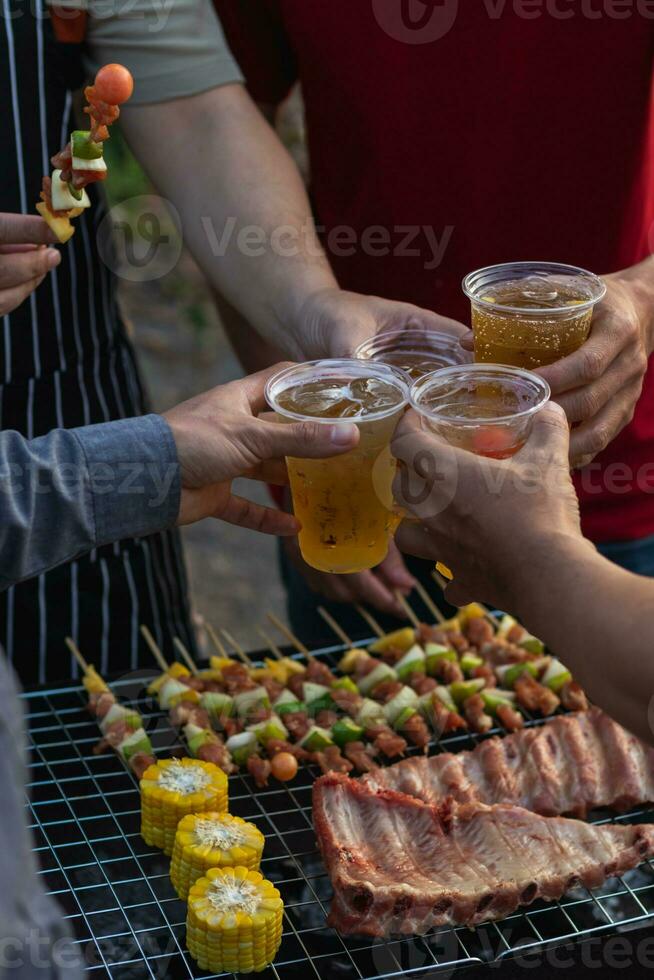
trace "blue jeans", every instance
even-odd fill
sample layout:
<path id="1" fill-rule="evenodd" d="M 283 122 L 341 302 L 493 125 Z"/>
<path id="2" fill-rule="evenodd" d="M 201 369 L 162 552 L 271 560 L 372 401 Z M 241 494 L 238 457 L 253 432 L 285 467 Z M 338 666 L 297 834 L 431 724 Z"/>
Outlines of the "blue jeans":
<path id="1" fill-rule="evenodd" d="M 317 612 L 317 607 L 323 605 L 353 639 L 362 638 L 370 634 L 370 630 L 353 607 L 339 603 L 327 601 L 310 589 L 302 576 L 287 560 L 280 545 L 279 555 L 282 578 L 287 591 L 287 604 L 289 620 L 294 631 L 306 644 L 315 646 L 324 645 L 334 642 L 335 638 Z M 634 573 L 654 577 L 654 535 L 643 539 L 621 542 L 612 542 L 598 546 L 599 552 L 615 563 Z M 425 587 L 436 603 L 447 616 L 454 615 L 455 609 L 447 604 L 439 590 L 435 589 L 432 578 L 433 562 L 404 556 L 410 571 Z M 376 617 L 385 631 L 397 628 L 402 623 L 391 616 L 375 613 Z M 414 595 L 411 600 L 417 614 L 431 622 L 428 610 L 424 609 L 418 597 Z"/>
<path id="2" fill-rule="evenodd" d="M 611 561 L 631 572 L 645 576 L 654 577 L 654 535 L 648 537 L 631 541 L 605 543 L 597 546 L 599 552 Z"/>

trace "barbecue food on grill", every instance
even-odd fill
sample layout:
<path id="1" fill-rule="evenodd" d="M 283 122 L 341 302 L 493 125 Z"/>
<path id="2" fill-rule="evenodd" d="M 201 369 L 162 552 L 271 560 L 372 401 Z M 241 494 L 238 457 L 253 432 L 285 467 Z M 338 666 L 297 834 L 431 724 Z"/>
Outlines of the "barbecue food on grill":
<path id="1" fill-rule="evenodd" d="M 263 970 L 274 958 L 280 945 L 282 932 L 283 904 L 279 891 L 257 871 L 238 868 L 212 869 L 191 887 L 188 900 L 187 943 L 190 954 L 198 963 L 201 969 L 212 974 L 257 972 Z"/>
<path id="2" fill-rule="evenodd" d="M 370 789 L 392 789 L 432 804 L 440 804 L 449 796 L 458 802 L 511 803 L 547 816 L 566 814 L 583 816 L 591 809 L 604 806 L 623 811 L 636 804 L 654 801 L 654 749 L 645 745 L 597 708 L 585 712 L 556 717 L 541 726 L 522 730 L 502 738 L 493 738 L 480 743 L 474 750 L 411 758 L 362 776 L 362 780 Z"/>
<path id="3" fill-rule="evenodd" d="M 265 840 L 263 835 L 255 825 L 235 816 L 225 813 L 190 814 L 182 818 L 178 825 L 174 843 L 170 872 L 171 881 L 180 899 L 186 901 L 191 887 L 196 881 L 204 876 L 209 869 L 241 866 L 255 870 L 259 868 Z"/>
<path id="4" fill-rule="evenodd" d="M 171 857 L 178 823 L 185 815 L 212 812 L 226 812 L 228 808 L 228 778 L 223 771 L 213 764 L 190 758 L 161 760 L 147 769 L 140 783 L 141 803 L 141 835 L 147 844 L 158 847 Z"/>
<path id="5" fill-rule="evenodd" d="M 103 736 L 99 743 L 93 749 L 94 754 L 98 754 L 110 748 L 117 752 L 139 781 L 147 768 L 156 763 L 150 739 L 144 728 L 143 720 L 137 711 L 119 704 L 115 696 L 107 684 L 92 665 L 86 663 L 73 643 L 76 656 L 80 656 L 80 665 L 83 670 L 82 683 L 89 696 L 87 707 L 89 711 L 97 720 Z"/>
<path id="6" fill-rule="evenodd" d="M 472 926 L 503 917 L 537 899 L 556 900 L 573 886 L 597 887 L 609 876 L 629 870 L 654 851 L 654 826 L 593 826 L 577 820 L 543 817 L 514 805 L 455 804 L 435 807 L 392 791 L 373 792 L 361 781 L 330 774 L 314 783 L 314 820 L 318 841 L 336 894 L 328 922 L 342 933 L 382 937 L 397 934 L 422 934 L 434 926 L 449 924 Z"/>

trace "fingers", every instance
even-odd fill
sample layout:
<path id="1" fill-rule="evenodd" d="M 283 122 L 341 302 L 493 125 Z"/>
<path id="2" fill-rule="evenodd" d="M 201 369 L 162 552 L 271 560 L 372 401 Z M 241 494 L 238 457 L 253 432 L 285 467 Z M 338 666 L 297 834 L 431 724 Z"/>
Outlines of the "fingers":
<path id="1" fill-rule="evenodd" d="M 289 480 L 286 464 L 283 459 L 276 459 L 272 460 L 267 460 L 242 474 L 244 478 L 250 479 L 276 486 L 288 486 Z"/>
<path id="2" fill-rule="evenodd" d="M 607 371 L 617 356 L 637 338 L 637 324 L 626 321 L 621 314 L 611 309 L 599 309 L 593 320 L 590 337 L 578 350 L 548 366 L 536 370 L 549 383 L 553 393 L 557 395 L 598 381 Z"/>
<path id="3" fill-rule="evenodd" d="M 313 590 L 333 601 L 344 603 L 359 603 L 367 605 L 380 612 L 400 617 L 405 615 L 392 590 L 378 578 L 376 569 L 347 575 L 341 575 L 322 573 L 306 576 Z"/>
<path id="4" fill-rule="evenodd" d="M 469 329 L 461 336 L 460 341 L 462 347 L 466 350 L 470 351 L 474 351 L 474 335 L 473 330 Z"/>
<path id="5" fill-rule="evenodd" d="M 53 244 L 57 242 L 56 237 L 41 216 L 0 212 L 0 244 Z"/>
<path id="6" fill-rule="evenodd" d="M 0 290 L 0 316 L 5 315 L 15 309 L 40 285 L 43 280 L 43 275 L 26 282 L 19 286 L 15 286 L 5 290 Z"/>
<path id="7" fill-rule="evenodd" d="M 442 560 L 444 564 L 448 564 L 442 554 L 442 544 L 440 547 L 438 536 L 431 527 L 415 523 L 403 523 L 396 533 L 396 541 L 403 552 L 419 558 L 427 559 L 436 562 Z"/>
<path id="8" fill-rule="evenodd" d="M 632 349 L 626 349 L 614 360 L 605 374 L 596 382 L 559 395 L 556 399 L 566 412 L 569 422 L 574 423 L 587 421 L 595 417 L 608 402 L 613 399 L 619 400 L 632 411 L 640 394 L 643 379 L 647 366 L 647 357 L 643 350 L 641 359 L 635 356 Z"/>
<path id="9" fill-rule="evenodd" d="M 292 362 L 281 362 L 264 370 L 257 372 L 242 379 L 237 382 L 244 392 L 248 401 L 253 415 L 258 415 L 265 410 L 268 406 L 265 396 L 265 386 L 268 380 L 276 374 L 288 367 L 292 366 Z"/>
<path id="10" fill-rule="evenodd" d="M 409 572 L 400 551 L 394 541 L 390 541 L 388 555 L 384 560 L 375 570 L 376 577 L 391 591 L 398 589 L 404 594 L 408 596 L 415 586 L 415 579 Z"/>
<path id="11" fill-rule="evenodd" d="M 569 449 L 570 435 L 569 425 L 564 411 L 558 404 L 551 402 L 535 415 L 531 434 L 526 444 L 515 456 L 515 460 L 519 461 L 539 453 L 546 453 L 549 457 L 559 460 L 563 463 L 567 462 Z"/>
<path id="12" fill-rule="evenodd" d="M 326 458 L 342 454 L 356 447 L 359 440 L 359 430 L 354 423 L 345 422 L 334 424 L 307 421 L 295 423 L 274 423 L 258 422 L 254 433 L 258 453 L 261 459 L 271 459 L 283 457 L 310 458 Z"/>
<path id="13" fill-rule="evenodd" d="M 284 513 L 276 508 L 268 507 L 261 505 L 235 495 L 231 495 L 225 504 L 213 515 L 217 518 L 231 524 L 261 533 L 278 536 L 296 536 L 300 528 L 299 522 L 293 515 Z"/>
<path id="14" fill-rule="evenodd" d="M 0 291 L 21 285 L 44 275 L 58 265 L 61 260 L 61 254 L 57 249 L 51 248 L 44 249 L 34 249 L 3 255 L 0 259 Z"/>
<path id="15" fill-rule="evenodd" d="M 579 468 L 590 463 L 597 454 L 602 452 L 631 419 L 633 415 L 633 406 L 637 398 L 637 394 L 634 399 L 629 398 L 628 404 L 616 399 L 606 404 L 600 412 L 592 419 L 583 423 L 572 430 L 570 438 L 570 459 L 573 467 Z M 640 392 L 640 384 L 637 391 Z"/>

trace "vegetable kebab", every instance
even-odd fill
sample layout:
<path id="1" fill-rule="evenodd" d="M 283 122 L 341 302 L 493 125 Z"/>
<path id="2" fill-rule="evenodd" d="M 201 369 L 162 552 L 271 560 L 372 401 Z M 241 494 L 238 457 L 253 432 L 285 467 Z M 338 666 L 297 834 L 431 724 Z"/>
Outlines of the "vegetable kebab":
<path id="1" fill-rule="evenodd" d="M 378 633 L 379 639 L 369 647 L 369 653 L 377 653 L 387 665 L 401 672 L 409 671 L 417 676 L 408 683 L 420 692 L 434 690 L 430 709 L 441 717 L 438 726 L 445 732 L 463 724 L 480 733 L 490 731 L 496 718 L 507 731 L 514 731 L 523 726 L 523 719 L 517 708 L 548 715 L 555 712 L 561 702 L 568 710 L 586 710 L 587 702 L 584 693 L 565 667 L 555 658 L 543 655 L 544 647 L 541 641 L 531 635 L 511 617 L 505 615 L 499 624 L 480 604 L 474 603 L 462 608 L 453 620 L 446 621 L 421 587 L 420 596 L 439 622 L 434 627 L 420 622 L 404 599 L 398 596 L 413 624 L 385 636 L 370 615 L 359 607 L 359 612 Z M 362 661 L 358 669 L 370 670 L 370 664 Z M 460 712 L 459 716 L 444 713 L 443 709 Z M 432 677 L 441 683 L 434 688 Z M 380 669 L 374 679 L 383 676 Z"/>
<path id="2" fill-rule="evenodd" d="M 207 671 L 201 676 L 192 663 L 193 671 L 178 661 L 168 665 L 148 628 L 143 625 L 141 631 L 155 659 L 163 671 L 147 688 L 148 694 L 157 698 L 160 708 L 169 713 L 169 720 L 173 728 L 183 732 L 191 757 L 216 765 L 227 774 L 237 771 L 222 737 L 212 728 L 208 713 L 200 703 L 204 695 L 203 691 L 209 685 L 215 686 L 216 671 Z"/>
<path id="3" fill-rule="evenodd" d="M 95 754 L 112 748 L 126 764 L 139 781 L 148 767 L 156 763 L 150 739 L 145 730 L 141 716 L 136 710 L 120 705 L 109 687 L 92 665 L 88 664 L 71 638 L 67 637 L 66 644 L 78 662 L 83 672 L 82 683 L 89 696 L 87 708 L 97 720 L 102 733 L 102 739 L 94 749 Z"/>
<path id="4" fill-rule="evenodd" d="M 348 772 L 355 768 L 363 773 L 376 766 L 376 756 L 380 753 L 388 758 L 395 758 L 404 754 L 407 747 L 407 741 L 389 725 L 378 704 L 373 712 L 360 698 L 357 687 L 349 677 L 339 677 L 323 662 L 312 656 L 302 642 L 276 617 L 269 613 L 268 617 L 308 661 L 307 666 L 289 680 L 289 688 L 296 701 L 284 706 L 284 720 L 296 736 L 301 738 L 301 744 L 313 751 L 315 759 L 323 772 L 332 771 Z M 345 714 L 346 718 L 339 718 L 339 711 Z"/>
<path id="5" fill-rule="evenodd" d="M 92 204 L 85 189 L 88 184 L 106 179 L 107 169 L 103 153 L 103 142 L 109 138 L 109 126 L 116 121 L 120 113 L 119 106 L 129 99 L 133 90 L 133 80 L 131 74 L 124 66 L 117 64 L 107 64 L 98 71 L 93 85 L 86 87 L 84 92 L 88 105 L 84 110 L 91 123 L 90 130 L 73 130 L 69 142 L 64 149 L 51 158 L 54 169 L 51 176 L 44 176 L 42 181 L 41 202 L 36 204 L 37 209 L 61 243 L 65 243 L 75 232 L 70 220 L 78 216 Z"/>

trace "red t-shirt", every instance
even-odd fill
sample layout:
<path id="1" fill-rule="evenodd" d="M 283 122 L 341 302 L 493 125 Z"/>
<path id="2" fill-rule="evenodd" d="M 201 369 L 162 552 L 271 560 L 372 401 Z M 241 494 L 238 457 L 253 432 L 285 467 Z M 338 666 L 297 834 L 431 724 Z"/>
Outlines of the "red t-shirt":
<path id="1" fill-rule="evenodd" d="M 459 287 L 464 274 L 478 267 L 509 260 L 546 259 L 576 264 L 604 274 L 638 263 L 654 248 L 654 101 L 652 97 L 654 1 L 626 4 L 603 0 L 544 2 L 415 0 L 216 0 L 216 6 L 255 100 L 279 103 L 298 77 L 302 83 L 306 109 L 313 203 L 336 275 L 342 287 L 412 302 L 469 323 L 469 306 Z M 578 483 L 586 534 L 597 541 L 635 539 L 654 533 L 654 369 L 650 369 L 635 418 Z"/>

